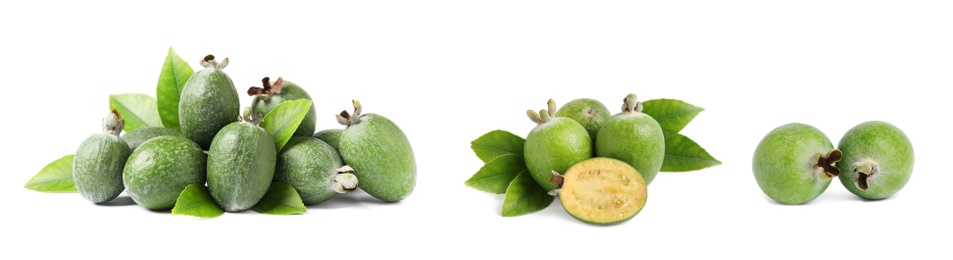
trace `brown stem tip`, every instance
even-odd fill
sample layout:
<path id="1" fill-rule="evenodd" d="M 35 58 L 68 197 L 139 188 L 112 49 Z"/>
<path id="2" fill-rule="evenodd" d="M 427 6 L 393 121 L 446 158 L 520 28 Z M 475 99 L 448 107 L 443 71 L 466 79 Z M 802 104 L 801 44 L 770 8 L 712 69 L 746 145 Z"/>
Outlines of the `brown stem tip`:
<path id="1" fill-rule="evenodd" d="M 834 164 L 842 159 L 843 153 L 839 150 L 835 149 L 825 154 L 820 156 L 815 167 L 819 167 L 823 169 L 823 174 L 828 178 L 832 178 L 839 175 L 840 171 Z"/>
<path id="2" fill-rule="evenodd" d="M 557 185 L 557 189 L 563 188 L 562 187 L 564 183 L 565 177 L 557 172 L 556 171 L 552 171 L 552 175 L 550 179 L 550 182 Z"/>
<path id="3" fill-rule="evenodd" d="M 276 94 L 280 94 L 283 84 L 283 78 L 279 77 L 273 85 L 270 81 L 270 77 L 265 77 L 261 79 L 263 87 L 251 86 L 247 91 L 248 96 L 258 96 L 262 99 L 267 99 L 272 96 Z"/>

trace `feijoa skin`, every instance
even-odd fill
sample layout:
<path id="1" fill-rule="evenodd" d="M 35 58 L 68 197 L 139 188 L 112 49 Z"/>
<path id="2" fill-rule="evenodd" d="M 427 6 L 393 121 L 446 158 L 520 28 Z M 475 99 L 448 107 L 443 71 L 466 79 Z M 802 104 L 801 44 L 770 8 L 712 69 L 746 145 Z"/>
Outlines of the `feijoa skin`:
<path id="1" fill-rule="evenodd" d="M 791 123 L 776 128 L 769 132 L 759 143 L 754 154 L 752 167 L 755 178 L 762 191 L 770 198 L 780 203 L 792 205 L 806 203 L 816 198 L 827 189 L 833 177 L 839 175 L 840 172 L 833 164 L 842 158 L 842 153 L 834 148 L 827 136 L 815 127 L 800 123 Z"/>
<path id="2" fill-rule="evenodd" d="M 586 129 L 589 134 L 591 139 L 595 142 L 598 131 L 603 123 L 611 117 L 611 115 L 607 107 L 599 101 L 593 99 L 583 98 L 573 100 L 562 106 L 556 113 L 556 117 L 568 117 L 578 122 Z"/>
<path id="3" fill-rule="evenodd" d="M 282 102 L 300 99 L 312 100 L 309 94 L 302 88 L 292 82 L 286 81 L 279 77 L 273 85 L 269 78 L 265 76 L 262 80 L 264 88 L 253 87 L 249 89 L 248 94 L 254 97 L 251 104 L 252 112 L 256 115 L 266 115 Z M 306 137 L 314 135 L 316 122 L 316 113 L 313 105 L 309 110 L 293 135 Z"/>
<path id="4" fill-rule="evenodd" d="M 125 123 L 114 109 L 103 121 L 103 132 L 92 135 L 83 141 L 75 153 L 72 168 L 72 177 L 77 190 L 84 198 L 94 203 L 101 203 L 109 201 L 119 196 L 124 189 L 122 178 L 123 168 L 132 150 L 119 136 Z"/>
<path id="5" fill-rule="evenodd" d="M 199 144 L 204 149 L 208 149 L 213 139 L 221 128 L 239 119 L 239 98 L 235 87 L 229 76 L 222 71 L 228 64 L 227 58 L 220 64 L 215 61 L 213 55 L 208 55 L 201 63 L 205 69 L 197 71 L 187 80 L 179 100 L 179 118 L 182 134 Z"/>
<path id="6" fill-rule="evenodd" d="M 555 190 L 558 186 L 550 181 L 553 171 L 564 172 L 576 163 L 592 157 L 592 143 L 588 133 L 584 127 L 573 119 L 555 116 L 556 104 L 551 98 L 548 103 L 548 109 L 541 110 L 538 114 L 527 110 L 530 119 L 537 123 L 527 136 L 524 146 L 524 159 L 531 176 L 544 188 L 548 191 Z"/>
<path id="7" fill-rule="evenodd" d="M 224 127 L 214 138 L 208 151 L 207 179 L 210 192 L 213 198 L 225 211 L 232 212 L 242 211 L 252 207 L 265 195 L 274 177 L 276 162 L 276 146 L 272 136 L 264 129 L 254 124 L 247 122 L 234 122 Z"/>
<path id="8" fill-rule="evenodd" d="M 315 204 L 328 200 L 338 193 L 333 188 L 338 169 L 343 166 L 343 162 L 334 148 L 322 141 L 312 137 L 292 137 L 279 154 L 275 176 L 275 180 L 289 184 L 294 187 L 299 194 L 304 204 L 308 205 Z"/>
<path id="9" fill-rule="evenodd" d="M 344 129 L 327 129 L 315 133 L 313 136 L 314 137 L 321 140 L 330 145 L 337 151 L 340 151 L 340 136 Z"/>
<path id="10" fill-rule="evenodd" d="M 562 185 L 558 192 L 562 206 L 573 217 L 587 223 L 601 225 L 615 224 L 630 219 L 639 213 L 646 203 L 647 197 L 647 184 L 638 171 L 627 163 L 616 159 L 598 157 L 585 160 L 574 165 L 562 176 Z"/>
<path id="11" fill-rule="evenodd" d="M 162 136 L 151 139 L 132 152 L 124 168 L 123 175 L 123 182 L 131 198 L 138 204 L 144 207 L 155 210 L 164 210 L 173 208 L 181 192 L 190 184 L 197 184 L 204 185 L 206 181 L 206 164 L 207 156 L 198 144 L 182 136 Z"/>
<path id="12" fill-rule="evenodd" d="M 360 184 L 360 188 L 375 198 L 388 202 L 396 202 L 402 200 L 411 194 L 416 184 L 416 166 L 415 157 L 410 143 L 403 131 L 393 122 L 385 117 L 374 113 L 362 114 L 360 102 L 354 101 L 355 111 L 352 116 L 343 111 L 338 117 L 339 122 L 347 126 L 340 135 L 340 152 L 346 163 L 353 168 Z"/>
<path id="13" fill-rule="evenodd" d="M 174 130 L 168 128 L 162 127 L 143 127 L 127 132 L 120 137 L 129 145 L 130 149 L 134 151 L 143 143 L 151 139 L 162 136 L 183 136 L 182 134 Z"/>
<path id="14" fill-rule="evenodd" d="M 914 153 L 912 144 L 903 131 L 891 124 L 880 121 L 870 121 L 858 125 L 849 130 L 841 139 L 837 148 L 842 151 L 844 158 L 837 165 L 841 173 L 839 177 L 842 184 L 851 192 L 858 196 L 868 199 L 884 199 L 894 194 L 903 188 L 909 180 L 912 174 L 914 163 Z"/>
<path id="15" fill-rule="evenodd" d="M 595 147 L 597 156 L 619 159 L 633 166 L 643 177 L 648 185 L 652 182 L 660 170 L 665 156 L 665 139 L 661 127 L 655 119 L 648 115 L 641 112 L 641 105 L 634 94 L 630 94 L 623 101 L 623 112 L 612 116 L 603 124 L 598 133 Z"/>

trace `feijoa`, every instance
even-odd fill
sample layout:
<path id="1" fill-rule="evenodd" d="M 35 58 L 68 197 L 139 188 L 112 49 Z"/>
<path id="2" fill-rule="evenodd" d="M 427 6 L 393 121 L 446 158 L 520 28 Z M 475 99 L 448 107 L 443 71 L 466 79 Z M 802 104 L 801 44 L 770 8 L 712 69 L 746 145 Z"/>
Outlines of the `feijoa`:
<path id="1" fill-rule="evenodd" d="M 526 112 L 531 120 L 538 124 L 529 133 L 524 144 L 524 159 L 527 167 L 534 180 L 549 192 L 558 187 L 550 181 L 553 171 L 564 172 L 576 163 L 592 157 L 592 144 L 588 133 L 584 127 L 576 121 L 569 118 L 556 116 L 556 103 L 551 99 L 547 103 L 548 109 L 541 110 L 538 114 L 530 110 Z"/>
<path id="2" fill-rule="evenodd" d="M 416 182 L 416 166 L 414 154 L 409 141 L 404 133 L 394 122 L 383 116 L 371 113 L 362 114 L 360 103 L 355 100 L 353 104 L 355 108 L 353 115 L 343 111 L 338 117 L 339 123 L 346 126 L 340 137 L 340 151 L 345 162 L 353 168 L 360 183 L 360 188 L 376 198 L 389 202 L 397 202 L 409 196 L 415 188 Z"/>
<path id="3" fill-rule="evenodd" d="M 337 151 L 340 152 L 340 136 L 344 129 L 327 129 L 316 132 L 313 136 L 314 137 L 321 140 L 330 145 Z"/>
<path id="4" fill-rule="evenodd" d="M 304 204 L 308 205 L 322 202 L 327 200 L 339 193 L 345 193 L 357 189 L 356 177 L 351 172 L 350 167 L 343 168 L 343 162 L 334 148 L 320 140 L 312 137 L 292 137 L 279 153 L 274 180 L 289 184 L 296 189 Z"/>
<path id="5" fill-rule="evenodd" d="M 643 177 L 646 183 L 650 184 L 660 170 L 665 156 L 665 139 L 661 127 L 655 119 L 648 115 L 640 112 L 642 107 L 635 94 L 629 94 L 623 101 L 622 112 L 611 117 L 601 126 L 598 133 L 595 147 L 597 156 L 619 159 L 633 166 Z"/>
<path id="6" fill-rule="evenodd" d="M 850 191 L 856 195 L 868 199 L 881 199 L 886 198 L 894 194 L 904 187 L 911 177 L 914 164 L 914 153 L 912 144 L 905 134 L 897 127 L 889 123 L 880 121 L 870 121 L 858 125 L 850 129 L 841 139 L 838 148 L 844 155 L 843 160 L 837 164 L 841 174 L 839 178 L 842 184 Z"/>
<path id="7" fill-rule="evenodd" d="M 112 110 L 102 121 L 103 132 L 92 135 L 82 142 L 74 155 L 72 174 L 77 191 L 86 199 L 95 203 L 103 203 L 118 197 L 124 189 L 122 178 L 122 172 L 131 151 L 128 145 L 119 136 L 124 126 L 124 121 L 117 110 Z"/>
<path id="8" fill-rule="evenodd" d="M 265 195 L 274 177 L 276 162 L 276 146 L 272 136 L 265 130 L 252 122 L 243 121 L 232 123 L 222 128 L 212 141 L 208 154 L 207 176 L 209 189 L 214 200 L 225 210 L 229 212 L 242 211 L 252 207 Z"/>
<path id="9" fill-rule="evenodd" d="M 802 204 L 813 200 L 826 190 L 834 176 L 840 175 L 840 170 L 833 165 L 842 158 L 843 154 L 834 148 L 827 136 L 815 127 L 800 123 L 790 123 L 776 128 L 769 132 L 758 145 L 755 151 L 752 166 L 754 176 L 760 188 L 768 197 L 782 204 Z"/>
<path id="10" fill-rule="evenodd" d="M 180 125 L 183 135 L 194 141 L 204 149 L 209 149 L 212 140 L 223 127 L 235 121 L 239 116 L 240 103 L 236 89 L 229 76 L 222 71 L 228 64 L 228 57 L 221 63 L 217 63 L 212 55 L 208 55 L 202 60 L 201 64 L 205 69 L 197 71 L 187 80 L 179 100 L 179 115 Z"/>
<path id="11" fill-rule="evenodd" d="M 138 204 L 144 207 L 155 210 L 163 210 L 173 208 L 181 192 L 190 184 L 197 184 L 204 185 L 206 180 L 206 163 L 207 157 L 203 150 L 194 142 L 182 136 L 172 135 L 156 137 L 145 142 L 132 152 L 124 168 L 123 175 L 123 181 L 131 198 Z"/>
<path id="12" fill-rule="evenodd" d="M 581 98 L 570 101 L 561 107 L 556 113 L 556 117 L 568 117 L 580 123 L 588 132 L 593 143 L 594 144 L 597 139 L 596 137 L 599 129 L 605 121 L 609 119 L 611 115 L 607 107 L 597 100 L 586 98 Z"/>
<path id="13" fill-rule="evenodd" d="M 259 87 L 250 87 L 247 94 L 254 97 L 251 104 L 253 114 L 259 114 L 266 115 L 282 102 L 300 99 L 312 100 L 310 96 L 304 89 L 289 81 L 285 81 L 280 77 L 272 84 L 269 77 L 264 77 L 262 80 L 263 88 Z M 314 106 L 311 107 L 292 136 L 311 136 L 315 133 L 316 115 Z"/>

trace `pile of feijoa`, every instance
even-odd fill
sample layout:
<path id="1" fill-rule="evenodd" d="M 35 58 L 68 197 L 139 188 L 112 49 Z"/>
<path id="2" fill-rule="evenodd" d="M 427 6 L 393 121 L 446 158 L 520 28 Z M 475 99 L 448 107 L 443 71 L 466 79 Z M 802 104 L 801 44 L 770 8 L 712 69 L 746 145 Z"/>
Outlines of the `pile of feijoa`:
<path id="1" fill-rule="evenodd" d="M 262 78 L 262 87 L 252 87 L 246 92 L 252 99 L 251 106 L 240 112 L 238 90 L 224 70 L 230 61 L 226 58 L 219 63 L 211 54 L 201 60 L 202 70 L 194 71 L 170 49 L 157 85 L 157 99 L 141 94 L 110 95 L 110 111 L 102 121 L 102 132 L 93 134 L 79 145 L 74 155 L 64 157 L 50 164 L 28 182 L 26 188 L 46 192 L 78 192 L 89 201 L 99 204 L 113 200 L 125 191 L 135 203 L 152 210 L 170 210 L 175 215 L 189 215 L 206 218 L 250 209 L 269 214 L 287 215 L 304 213 L 307 205 L 323 202 L 338 194 L 351 192 L 359 188 L 382 201 L 396 202 L 405 198 L 413 191 L 416 181 L 416 165 L 414 155 L 407 137 L 395 123 L 383 116 L 371 113 L 363 114 L 360 102 L 353 101 L 354 111 L 336 114 L 337 121 L 346 127 L 315 132 L 317 116 L 311 98 L 304 88 L 281 78 L 272 81 L 269 77 Z"/>
<path id="2" fill-rule="evenodd" d="M 679 133 L 702 109 L 682 101 L 671 99 L 659 99 L 640 102 L 633 93 L 623 99 L 621 112 L 613 116 L 602 102 L 591 99 L 575 99 L 558 110 L 555 101 L 549 100 L 546 109 L 538 111 L 528 110 L 527 115 L 537 125 L 523 138 L 502 130 L 492 131 L 471 142 L 471 147 L 485 165 L 465 183 L 469 186 L 483 191 L 505 195 L 502 216 L 517 216 L 536 212 L 550 205 L 557 195 L 568 214 L 584 222 L 594 224 L 614 224 L 631 218 L 641 211 L 647 199 L 647 185 L 652 182 L 660 171 L 693 171 L 721 164 L 695 142 Z"/>

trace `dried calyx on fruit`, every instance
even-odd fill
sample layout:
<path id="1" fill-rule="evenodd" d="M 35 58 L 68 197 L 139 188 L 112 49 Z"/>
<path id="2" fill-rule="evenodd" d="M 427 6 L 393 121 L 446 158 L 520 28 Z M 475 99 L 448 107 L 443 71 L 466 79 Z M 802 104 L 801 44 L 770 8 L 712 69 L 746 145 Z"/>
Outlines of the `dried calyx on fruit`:
<path id="1" fill-rule="evenodd" d="M 271 83 L 269 77 L 264 77 L 262 80 L 263 87 L 258 87 L 254 86 L 249 88 L 247 92 L 248 96 L 256 96 L 264 100 L 269 98 L 274 95 L 280 94 L 283 86 L 283 78 L 279 77 L 274 84 Z"/>

